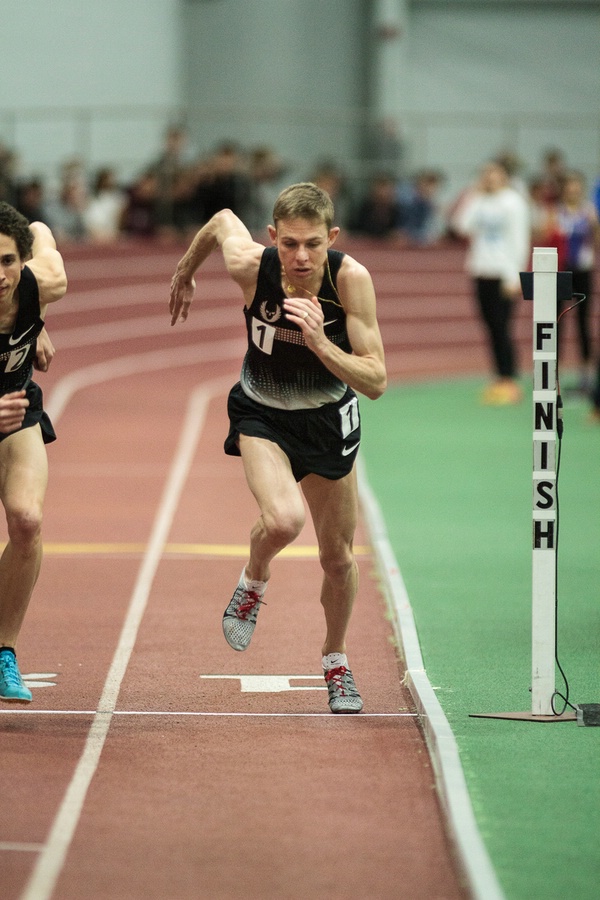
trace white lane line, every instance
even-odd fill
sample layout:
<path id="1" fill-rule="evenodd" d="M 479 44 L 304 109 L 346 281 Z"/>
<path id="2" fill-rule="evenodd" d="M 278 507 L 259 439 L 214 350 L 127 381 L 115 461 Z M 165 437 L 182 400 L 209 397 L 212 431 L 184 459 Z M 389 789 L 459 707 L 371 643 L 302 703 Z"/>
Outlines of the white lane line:
<path id="1" fill-rule="evenodd" d="M 49 900 L 61 871 L 78 822 L 88 789 L 97 768 L 116 705 L 120 688 L 135 642 L 137 634 L 147 603 L 150 590 L 187 476 L 189 471 L 211 398 L 226 387 L 224 378 L 196 389 L 191 396 L 178 447 L 170 470 L 150 536 L 148 547 L 140 568 L 120 637 L 101 695 L 98 712 L 94 715 L 82 754 L 53 823 L 43 850 L 37 860 L 30 879 L 22 896 L 22 900 Z"/>
<path id="2" fill-rule="evenodd" d="M 457 745 L 453 732 L 426 673 L 415 622 L 406 587 L 388 537 L 383 517 L 376 499 L 369 486 L 363 464 L 359 461 L 358 470 L 361 505 L 391 611 L 397 640 L 407 667 L 405 679 L 421 717 L 427 744 L 437 777 L 437 786 L 453 840 L 474 900 L 506 900 L 501 888 L 477 824 L 465 779 Z"/>
<path id="3" fill-rule="evenodd" d="M 0 851 L 13 852 L 38 852 L 43 848 L 43 844 L 20 842 L 0 842 Z"/>
<path id="4" fill-rule="evenodd" d="M 106 258 L 87 254 L 82 258 L 66 256 L 66 261 L 69 283 L 73 285 L 90 284 L 97 288 L 99 284 L 104 286 L 104 290 L 110 292 L 115 285 L 121 286 L 124 280 L 138 278 L 144 281 L 154 278 L 156 284 L 168 285 L 170 277 L 180 257 L 180 252 L 176 249 L 172 252 L 162 252 L 156 247 L 151 253 L 138 253 L 127 250 L 123 257 L 111 252 L 110 263 Z"/>
<path id="5" fill-rule="evenodd" d="M 52 328 L 52 341 L 61 350 L 71 349 L 102 344 L 111 344 L 147 337 L 160 336 L 165 343 L 169 339 L 164 315 L 153 315 L 112 321 L 60 329 Z M 185 333 L 200 331 L 205 332 L 212 329 L 228 327 L 242 334 L 239 319 L 239 309 L 213 309 L 200 311 L 185 327 Z M 179 333 L 185 337 L 183 331 Z"/>
<path id="6" fill-rule="evenodd" d="M 148 282 L 97 288 L 79 287 L 75 289 L 70 288 L 64 303 L 54 304 L 52 310 L 52 321 L 58 316 L 70 315 L 92 311 L 109 311 L 116 308 L 121 309 L 132 306 L 142 305 L 146 307 L 161 303 L 164 307 L 163 325 L 167 329 L 170 316 L 168 312 L 168 280 L 169 274 L 164 282 Z M 209 278 L 201 280 L 201 290 L 202 298 L 217 298 L 226 300 L 241 299 L 240 288 L 225 274 L 223 278 Z M 203 299 L 202 303 L 195 315 L 207 308 Z"/>
<path id="7" fill-rule="evenodd" d="M 50 710 L 19 708 L 4 708 L 0 710 L 0 715 L 5 715 L 9 714 L 18 715 L 46 715 L 85 716 L 95 716 L 98 710 Z"/>
<path id="8" fill-rule="evenodd" d="M 102 383 L 109 380 L 151 371 L 158 371 L 181 366 L 198 365 L 209 362 L 225 361 L 242 358 L 246 350 L 247 342 L 245 336 L 239 339 L 213 343 L 204 343 L 180 346 L 176 348 L 122 356 L 78 369 L 58 381 L 44 407 L 53 422 L 57 421 L 75 392 L 85 387 Z M 237 376 L 229 376 L 229 387 L 233 384 Z"/>
<path id="9" fill-rule="evenodd" d="M 102 712 L 91 710 L 30 710 L 26 709 L 16 710 L 0 710 L 0 714 L 51 716 L 55 715 L 68 716 L 92 716 L 101 715 L 115 717 L 191 717 L 224 718 L 325 718 L 333 721 L 344 720 L 358 720 L 372 718 L 414 718 L 419 715 L 415 712 L 393 712 L 369 713 L 362 712 L 357 715 L 334 715 L 329 712 L 314 713 L 272 712 L 227 712 L 205 711 L 159 711 L 115 710 Z"/>

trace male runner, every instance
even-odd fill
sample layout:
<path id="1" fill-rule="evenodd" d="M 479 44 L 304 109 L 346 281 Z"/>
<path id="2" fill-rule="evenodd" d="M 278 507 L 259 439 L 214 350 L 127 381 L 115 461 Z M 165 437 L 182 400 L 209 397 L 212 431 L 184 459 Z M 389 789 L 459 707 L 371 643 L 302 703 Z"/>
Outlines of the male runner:
<path id="1" fill-rule="evenodd" d="M 8 203 L 0 202 L 0 498 L 5 510 L 9 539 L 0 560 L 0 701 L 25 704 L 32 701 L 32 694 L 22 681 L 15 652 L 18 637 L 39 572 L 42 555 L 41 529 L 42 511 L 47 481 L 47 457 L 44 445 L 56 437 L 48 416 L 43 410 L 41 389 L 31 380 L 33 365 L 45 370 L 54 351 L 44 331 L 44 318 L 47 304 L 62 298 L 66 292 L 67 280 L 62 259 L 49 228 L 39 221 L 31 224 Z"/>
<path id="2" fill-rule="evenodd" d="M 248 343 L 239 381 L 231 390 L 228 403 L 230 430 L 225 443 L 226 454 L 241 455 L 248 484 L 261 510 L 250 536 L 250 557 L 222 620 L 225 638 L 234 650 L 245 650 L 250 642 L 267 585 L 272 559 L 299 535 L 305 520 L 304 506 L 298 483 L 306 499 L 316 531 L 323 577 L 321 599 L 327 627 L 321 658 L 333 713 L 358 713 L 363 705 L 346 657 L 346 636 L 358 583 L 358 571 L 352 548 L 358 508 L 355 462 L 360 442 L 360 419 L 356 391 L 376 400 L 386 388 L 384 353 L 376 316 L 375 293 L 369 271 L 350 256 L 332 249 L 340 229 L 333 226 L 334 208 L 328 194 L 312 183 L 299 183 L 285 189 L 276 200 L 269 232 L 273 246 L 268 248 L 254 241 L 246 226 L 229 209 L 218 212 L 199 230 L 172 277 L 170 302 L 171 324 L 187 318 L 195 287 L 194 274 L 211 252 L 220 247 L 229 275 L 239 286 L 244 296 Z"/>

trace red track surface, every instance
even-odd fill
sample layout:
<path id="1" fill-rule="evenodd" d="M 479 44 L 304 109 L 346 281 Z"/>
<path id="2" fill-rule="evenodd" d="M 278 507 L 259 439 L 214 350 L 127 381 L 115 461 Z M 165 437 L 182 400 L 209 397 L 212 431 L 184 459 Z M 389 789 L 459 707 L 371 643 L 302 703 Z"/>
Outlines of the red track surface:
<path id="1" fill-rule="evenodd" d="M 446 838 L 428 755 L 392 644 L 392 634 L 363 528 L 358 535 L 361 588 L 351 629 L 349 656 L 366 708 L 360 716 L 336 717 L 329 714 L 319 666 L 323 624 L 318 600 L 320 577 L 313 530 L 308 524 L 289 555 L 277 559 L 253 644 L 244 655 L 228 649 L 219 622 L 245 559 L 249 529 L 257 514 L 238 461 L 223 456 L 226 392 L 237 376 L 245 339 L 240 297 L 215 257 L 205 267 L 189 322 L 170 330 L 167 309 L 168 283 L 181 249 L 127 245 L 100 250 L 75 249 L 65 254 L 71 286 L 67 298 L 50 311 L 48 325 L 59 352 L 48 374 L 39 378 L 60 439 L 49 450 L 51 476 L 44 529 L 47 556 L 18 648 L 22 672 L 38 676 L 31 708 L 0 708 L 2 822 L 0 826 L 0 894 L 3 900 L 139 900 L 309 900 L 313 898 L 437 900 L 464 897 Z M 486 371 L 486 359 L 457 248 L 438 253 L 397 252 L 366 244 L 355 251 L 374 273 L 391 377 Z M 273 692 L 274 683 L 244 677 L 286 675 Z"/>

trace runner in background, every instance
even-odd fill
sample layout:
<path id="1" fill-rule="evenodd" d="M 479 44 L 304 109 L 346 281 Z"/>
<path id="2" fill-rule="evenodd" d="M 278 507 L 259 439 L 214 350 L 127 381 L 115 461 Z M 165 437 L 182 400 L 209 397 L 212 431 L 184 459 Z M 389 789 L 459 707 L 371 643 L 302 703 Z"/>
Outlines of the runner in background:
<path id="1" fill-rule="evenodd" d="M 28 704 L 32 699 L 31 693 L 22 681 L 15 654 L 18 637 L 39 572 L 42 556 L 41 525 L 43 504 L 47 481 L 47 457 L 44 445 L 56 437 L 48 416 L 43 410 L 41 389 L 31 380 L 33 367 L 46 370 L 55 351 L 43 329 L 47 304 L 62 298 L 66 292 L 67 280 L 62 260 L 49 227 L 39 222 L 31 224 L 7 202 L 0 204 L 0 498 L 6 513 L 8 540 L 0 561 L 0 701 Z"/>
<path id="2" fill-rule="evenodd" d="M 360 419 L 356 391 L 376 400 L 386 388 L 384 353 L 376 316 L 376 301 L 371 276 L 357 260 L 332 248 L 340 229 L 333 226 L 334 208 L 328 194 L 310 182 L 288 186 L 276 200 L 269 232 L 273 247 L 255 242 L 244 223 L 228 209 L 219 211 L 201 228 L 178 264 L 172 280 L 170 300 L 171 324 L 187 318 L 195 287 L 194 274 L 210 254 L 219 247 L 230 277 L 238 284 L 244 296 L 248 343 L 239 381 L 231 390 L 228 402 L 230 430 L 225 443 L 225 453 L 242 457 L 247 483 L 261 510 L 250 536 L 250 556 L 222 619 L 225 638 L 233 649 L 243 651 L 249 646 L 270 575 L 270 561 L 299 535 L 305 520 L 303 492 L 315 526 L 323 575 L 321 599 L 327 627 L 321 658 L 333 713 L 358 713 L 363 705 L 346 657 L 346 635 L 358 586 L 358 568 L 352 551 L 358 508 L 355 462 L 360 442 Z M 286 648 L 281 649 L 278 660 L 285 666 Z"/>

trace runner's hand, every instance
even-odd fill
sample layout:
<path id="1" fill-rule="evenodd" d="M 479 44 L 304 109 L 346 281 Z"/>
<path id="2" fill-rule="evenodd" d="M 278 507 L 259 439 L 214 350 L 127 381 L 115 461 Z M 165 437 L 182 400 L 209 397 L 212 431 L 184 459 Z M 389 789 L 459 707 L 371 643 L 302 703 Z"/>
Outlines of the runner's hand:
<path id="1" fill-rule="evenodd" d="M 194 293 L 196 285 L 195 281 L 193 277 L 189 280 L 176 271 L 171 282 L 169 308 L 171 315 L 171 326 L 175 325 L 178 320 L 185 321 L 187 318 Z"/>
<path id="2" fill-rule="evenodd" d="M 26 393 L 24 389 L 20 391 L 9 393 L 0 397 L 0 433 L 5 434 L 9 434 L 16 431 L 21 427 L 29 402 L 26 398 Z"/>
<path id="3" fill-rule="evenodd" d="M 302 331 L 307 344 L 314 351 L 322 341 L 326 341 L 324 330 L 324 317 L 320 302 L 316 295 L 309 298 L 285 298 L 284 305 L 286 317 L 297 324 Z"/>
<path id="4" fill-rule="evenodd" d="M 55 354 L 55 349 L 45 328 L 43 328 L 37 340 L 36 351 L 36 357 L 33 364 L 35 369 L 43 372 L 47 372 Z"/>

